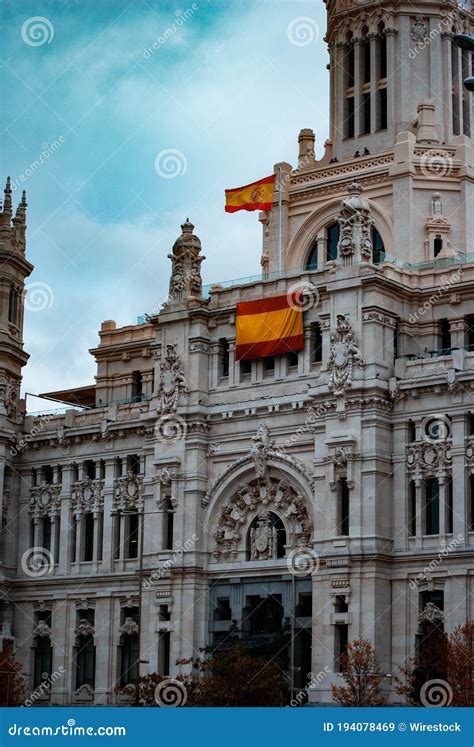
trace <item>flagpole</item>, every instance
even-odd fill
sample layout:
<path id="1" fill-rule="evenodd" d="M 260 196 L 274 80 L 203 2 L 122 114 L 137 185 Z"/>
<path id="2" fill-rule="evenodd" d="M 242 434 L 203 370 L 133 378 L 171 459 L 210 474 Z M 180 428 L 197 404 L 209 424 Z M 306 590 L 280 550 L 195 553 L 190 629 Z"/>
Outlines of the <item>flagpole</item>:
<path id="1" fill-rule="evenodd" d="M 282 273 L 283 267 L 282 244 L 282 189 L 281 166 L 279 163 L 278 169 L 279 191 L 279 224 L 278 247 L 278 267 L 279 273 Z"/>

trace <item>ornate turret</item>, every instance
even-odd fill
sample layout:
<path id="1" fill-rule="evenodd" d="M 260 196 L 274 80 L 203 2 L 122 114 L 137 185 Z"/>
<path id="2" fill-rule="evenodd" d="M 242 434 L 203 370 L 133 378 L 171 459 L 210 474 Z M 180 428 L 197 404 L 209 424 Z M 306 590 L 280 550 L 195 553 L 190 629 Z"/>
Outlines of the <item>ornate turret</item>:
<path id="1" fill-rule="evenodd" d="M 34 268 L 25 258 L 26 209 L 26 195 L 24 191 L 13 220 L 11 180 L 8 176 L 4 193 L 3 209 L 0 213 L 0 332 L 0 415 L 4 415 L 14 421 L 18 415 L 19 393 L 22 367 L 27 363 L 28 356 L 23 349 L 23 325 L 25 292 L 24 287 L 25 280 Z"/>
<path id="2" fill-rule="evenodd" d="M 205 257 L 200 256 L 201 246 L 201 240 L 193 233 L 194 225 L 187 219 L 181 227 L 182 233 L 175 242 L 173 248 L 173 253 L 167 256 L 172 260 L 172 269 L 169 290 L 169 302 L 182 302 L 192 298 L 201 298 L 202 283 L 200 266 Z"/>

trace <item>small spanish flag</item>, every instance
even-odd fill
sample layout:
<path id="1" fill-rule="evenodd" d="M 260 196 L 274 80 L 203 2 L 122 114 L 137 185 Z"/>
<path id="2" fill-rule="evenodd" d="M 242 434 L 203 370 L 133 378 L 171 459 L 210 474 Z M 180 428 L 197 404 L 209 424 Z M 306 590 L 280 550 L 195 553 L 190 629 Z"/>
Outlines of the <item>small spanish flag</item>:
<path id="1" fill-rule="evenodd" d="M 268 211 L 272 209 L 273 195 L 274 187 L 276 179 L 276 173 L 259 181 L 238 188 L 225 190 L 226 200 L 225 211 L 232 213 L 241 210 L 251 211 L 258 210 L 264 210 Z"/>
<path id="2" fill-rule="evenodd" d="M 300 350 L 304 348 L 303 322 L 301 304 L 301 292 L 296 292 L 291 294 L 254 301 L 244 302 L 236 304 L 236 360 L 243 360 L 278 355 Z"/>

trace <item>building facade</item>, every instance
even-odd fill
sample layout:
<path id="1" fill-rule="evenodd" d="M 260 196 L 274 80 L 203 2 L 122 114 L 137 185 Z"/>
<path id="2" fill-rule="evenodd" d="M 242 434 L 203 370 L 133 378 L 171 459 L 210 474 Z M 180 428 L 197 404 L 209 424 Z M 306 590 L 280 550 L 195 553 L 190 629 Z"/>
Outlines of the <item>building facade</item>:
<path id="1" fill-rule="evenodd" d="M 139 324 L 120 328 L 111 320 L 102 322 L 98 346 L 90 351 L 98 363 L 95 385 L 48 395 L 65 402 L 66 411 L 26 416 L 19 395 L 22 368 L 28 360 L 22 344 L 24 282 L 33 269 L 27 259 L 25 196 L 13 218 L 9 183 L 0 218 L 1 287 L 0 428 L 2 503 L 1 576 L 2 640 L 12 640 L 38 704 L 126 704 L 131 691 L 118 691 L 140 672 L 175 676 L 190 669 L 179 661 L 238 642 L 278 662 L 296 689 L 307 689 L 309 703 L 331 703 L 331 684 L 341 682 L 339 657 L 351 639 L 371 639 L 384 674 L 391 675 L 413 654 L 423 620 L 436 617 L 447 632 L 473 618 L 474 563 L 474 221 L 473 101 L 461 83 L 472 71 L 472 59 L 452 44 L 453 34 L 473 31 L 470 2 L 420 0 L 415 13 L 413 3 L 327 0 L 331 125 L 322 160 L 315 159 L 315 135 L 309 128 L 300 131 L 298 163 L 276 163 L 277 182 L 273 210 L 259 215 L 262 226 L 262 276 L 203 288 L 201 243 L 188 219 L 172 249 L 169 297 L 160 312 Z M 248 361 L 235 360 L 236 302 L 298 293 L 304 308 L 304 351 Z M 383 683 L 392 702 L 399 700 L 387 676 Z"/>

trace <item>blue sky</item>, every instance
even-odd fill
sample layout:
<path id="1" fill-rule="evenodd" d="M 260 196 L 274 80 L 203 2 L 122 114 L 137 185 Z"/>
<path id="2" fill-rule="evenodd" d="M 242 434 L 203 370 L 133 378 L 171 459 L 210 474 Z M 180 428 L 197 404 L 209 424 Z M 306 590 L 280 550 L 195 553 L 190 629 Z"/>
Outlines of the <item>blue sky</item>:
<path id="1" fill-rule="evenodd" d="M 170 265 L 167 256 L 185 218 L 190 217 L 203 244 L 203 281 L 209 283 L 258 273 L 262 238 L 256 213 L 224 214 L 224 189 L 244 184 L 272 173 L 274 163 L 284 160 L 296 164 L 298 131 L 305 126 L 316 131 L 318 152 L 328 134 L 328 78 L 324 4 L 319 0 L 212 0 L 195 1 L 128 0 L 1 0 L 1 20 L 4 37 L 0 72 L 2 96 L 1 174 L 19 183 L 22 174 L 28 198 L 28 258 L 36 267 L 27 285 L 37 293 L 26 312 L 25 346 L 31 357 L 24 373 L 24 389 L 36 392 L 91 383 L 96 369 L 87 349 L 97 344 L 101 320 L 114 318 L 119 326 L 135 322 L 138 315 L 158 310 L 167 293 Z M 32 174 L 30 166 L 54 142 L 54 150 Z M 301 18 L 310 35 L 289 38 Z M 163 150 L 178 154 L 167 163 Z"/>

